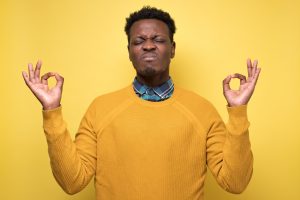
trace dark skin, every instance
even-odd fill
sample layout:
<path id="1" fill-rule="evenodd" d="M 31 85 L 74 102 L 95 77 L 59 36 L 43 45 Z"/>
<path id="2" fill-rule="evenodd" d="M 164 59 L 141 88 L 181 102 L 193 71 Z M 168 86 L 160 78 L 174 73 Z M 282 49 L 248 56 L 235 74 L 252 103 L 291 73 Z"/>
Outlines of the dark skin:
<path id="1" fill-rule="evenodd" d="M 137 79 L 142 83 L 148 86 L 153 87 L 160 85 L 169 79 L 169 67 L 171 60 L 175 54 L 175 42 L 170 40 L 169 30 L 167 26 L 164 22 L 154 19 L 145 19 L 134 22 L 130 30 L 130 38 L 128 48 L 130 61 L 131 61 L 137 73 Z M 42 64 L 39 60 L 34 68 L 32 63 L 28 63 L 28 75 L 26 72 L 22 72 L 23 77 L 26 84 L 42 105 L 44 110 L 49 110 L 59 107 L 61 102 L 64 79 L 62 76 L 54 72 L 49 72 L 40 77 L 40 73 Z M 223 93 L 229 106 L 238 106 L 247 104 L 253 94 L 261 69 L 257 67 L 258 63 L 255 59 L 253 63 L 248 58 L 247 65 L 248 77 L 238 73 L 227 76 L 223 81 Z M 240 79 L 240 86 L 238 90 L 232 90 L 230 87 L 230 81 L 234 78 Z M 52 77 L 56 78 L 56 84 L 53 88 L 49 88 L 48 83 L 48 79 Z"/>
<path id="2" fill-rule="evenodd" d="M 160 85 L 169 79 L 169 67 L 171 60 L 175 54 L 175 42 L 172 42 L 169 36 L 169 30 L 167 25 L 163 22 L 159 20 L 155 19 L 145 19 L 134 22 L 130 29 L 130 38 L 128 46 L 129 58 L 133 65 L 136 71 L 138 81 L 146 85 L 151 87 L 155 87 Z"/>

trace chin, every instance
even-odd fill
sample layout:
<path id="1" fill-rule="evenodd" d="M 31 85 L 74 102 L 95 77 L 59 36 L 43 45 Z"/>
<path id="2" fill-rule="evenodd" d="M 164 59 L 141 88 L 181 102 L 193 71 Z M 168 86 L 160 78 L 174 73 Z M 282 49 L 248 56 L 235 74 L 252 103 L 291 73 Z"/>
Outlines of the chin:
<path id="1" fill-rule="evenodd" d="M 139 74 L 145 77 L 149 77 L 153 76 L 157 74 L 157 70 L 155 70 L 155 69 L 151 67 L 148 67 L 144 69 L 139 71 Z"/>

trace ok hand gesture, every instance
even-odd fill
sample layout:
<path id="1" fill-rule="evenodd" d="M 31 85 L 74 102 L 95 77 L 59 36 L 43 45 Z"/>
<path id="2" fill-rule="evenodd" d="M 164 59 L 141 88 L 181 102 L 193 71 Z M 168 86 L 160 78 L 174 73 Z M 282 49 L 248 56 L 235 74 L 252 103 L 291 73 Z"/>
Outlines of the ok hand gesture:
<path id="1" fill-rule="evenodd" d="M 41 61 L 38 61 L 36 65 L 35 69 L 33 69 L 33 65 L 30 62 L 28 65 L 28 69 L 29 77 L 25 71 L 22 72 L 22 74 L 26 84 L 42 105 L 44 110 L 47 110 L 56 108 L 60 106 L 60 103 L 62 95 L 63 84 L 64 80 L 62 76 L 61 77 L 58 73 L 50 72 L 49 72 L 45 74 L 40 78 L 40 74 L 41 66 L 42 65 Z M 52 88 L 50 89 L 48 85 L 48 79 L 53 76 L 54 76 L 56 80 L 56 85 Z"/>
<path id="2" fill-rule="evenodd" d="M 258 64 L 257 60 L 254 60 L 253 65 L 250 59 L 247 60 L 248 78 L 246 79 L 244 75 L 236 73 L 228 76 L 223 80 L 223 93 L 227 101 L 229 107 L 243 105 L 247 104 L 251 97 L 254 91 L 256 83 L 258 79 L 261 69 L 262 68 L 257 68 L 257 64 Z M 240 85 L 238 90 L 232 90 L 230 87 L 230 82 L 232 78 L 236 78 L 240 79 Z"/>

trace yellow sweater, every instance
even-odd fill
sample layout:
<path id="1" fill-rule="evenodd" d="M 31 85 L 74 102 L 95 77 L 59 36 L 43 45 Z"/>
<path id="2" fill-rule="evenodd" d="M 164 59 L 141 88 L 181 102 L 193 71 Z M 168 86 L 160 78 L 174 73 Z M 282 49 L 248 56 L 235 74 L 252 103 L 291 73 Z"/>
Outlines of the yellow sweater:
<path id="1" fill-rule="evenodd" d="M 226 127 L 215 109 L 209 102 L 192 92 L 176 87 L 171 98 L 161 102 L 154 102 L 146 101 L 137 97 L 131 85 L 118 91 L 98 97 L 92 102 L 82 120 L 74 142 L 72 140 L 62 116 L 61 107 L 51 110 L 43 111 L 44 129 L 47 139 L 52 170 L 55 178 L 62 188 L 69 194 L 77 193 L 85 187 L 94 175 L 97 200 L 202 200 L 207 165 L 212 172 L 220 186 L 231 193 L 240 193 L 245 189 L 252 175 L 253 158 L 250 146 L 248 129 L 249 125 L 246 112 L 246 106 L 228 107 L 229 119 Z"/>

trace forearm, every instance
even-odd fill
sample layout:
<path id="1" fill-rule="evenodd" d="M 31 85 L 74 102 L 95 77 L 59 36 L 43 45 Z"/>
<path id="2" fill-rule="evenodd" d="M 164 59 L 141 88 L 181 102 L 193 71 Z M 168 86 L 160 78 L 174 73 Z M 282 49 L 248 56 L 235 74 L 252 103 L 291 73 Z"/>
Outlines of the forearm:
<path id="1" fill-rule="evenodd" d="M 76 146 L 76 145 L 72 140 L 70 135 L 67 129 L 66 124 L 63 120 L 62 114 L 61 107 L 51 110 L 43 111 L 44 127 L 44 131 L 46 135 L 48 145 L 48 149 L 52 171 L 55 178 L 64 191 L 69 194 L 73 194 L 78 192 L 86 186 L 90 180 L 94 172 L 94 167 L 90 161 L 86 162 L 86 160 Z"/>
<path id="2" fill-rule="evenodd" d="M 221 128 L 215 128 L 220 131 L 216 131 L 214 141 L 220 142 L 220 145 L 215 145 L 215 151 L 220 153 L 215 153 L 215 156 L 211 160 L 211 168 L 219 184 L 226 190 L 232 193 L 239 193 L 243 192 L 250 181 L 253 169 L 253 155 L 252 155 L 248 129 L 249 125 L 246 112 L 247 106 L 240 106 L 233 108 L 228 108 L 229 116 L 229 120 L 226 126 L 225 134 L 221 134 Z M 223 141 L 223 145 L 221 144 Z"/>

